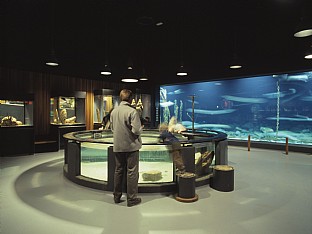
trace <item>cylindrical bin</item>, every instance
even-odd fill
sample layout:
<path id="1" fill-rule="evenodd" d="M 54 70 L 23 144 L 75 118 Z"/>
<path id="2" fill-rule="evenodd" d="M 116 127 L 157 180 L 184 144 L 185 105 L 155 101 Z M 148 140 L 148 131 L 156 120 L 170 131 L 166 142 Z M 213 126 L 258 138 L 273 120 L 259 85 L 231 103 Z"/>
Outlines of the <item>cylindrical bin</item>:
<path id="1" fill-rule="evenodd" d="M 234 169 L 232 166 L 224 165 L 218 165 L 213 167 L 213 176 L 210 181 L 210 186 L 214 189 L 225 192 L 233 191 L 234 189 Z"/>
<path id="2" fill-rule="evenodd" d="M 178 193 L 176 197 L 176 200 L 183 202 L 193 202 L 198 200 L 198 196 L 195 192 L 195 180 L 196 176 L 194 173 L 186 172 L 182 174 L 179 174 L 178 177 Z"/>

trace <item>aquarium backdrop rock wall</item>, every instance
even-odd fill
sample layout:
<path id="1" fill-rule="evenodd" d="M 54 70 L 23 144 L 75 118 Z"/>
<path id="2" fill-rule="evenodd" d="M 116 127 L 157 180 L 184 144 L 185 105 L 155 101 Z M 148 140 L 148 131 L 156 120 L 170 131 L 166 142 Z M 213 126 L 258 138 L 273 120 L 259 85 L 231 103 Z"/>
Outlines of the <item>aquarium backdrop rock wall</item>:
<path id="1" fill-rule="evenodd" d="M 160 86 L 160 122 L 168 122 L 172 116 L 175 116 L 182 124 L 188 128 L 192 129 L 192 96 L 194 96 L 194 129 L 208 129 L 217 130 L 227 133 L 229 139 L 247 140 L 249 134 L 252 141 L 279 142 L 285 142 L 287 136 L 290 144 L 312 145 L 312 72 L 295 73 L 261 76 L 228 80 Z"/>

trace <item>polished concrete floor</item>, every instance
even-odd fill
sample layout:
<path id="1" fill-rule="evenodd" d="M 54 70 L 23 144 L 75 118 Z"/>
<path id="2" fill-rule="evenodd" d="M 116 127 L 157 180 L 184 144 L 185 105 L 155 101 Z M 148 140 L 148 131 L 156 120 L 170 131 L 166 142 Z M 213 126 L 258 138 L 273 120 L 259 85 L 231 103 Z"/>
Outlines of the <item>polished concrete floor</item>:
<path id="1" fill-rule="evenodd" d="M 244 148 L 236 147 L 229 147 L 229 164 L 235 168 L 235 189 L 231 192 L 219 192 L 207 186 L 195 188 L 200 200 L 192 203 L 177 202 L 172 194 L 140 194 L 143 200 L 141 205 L 128 208 L 125 202 L 117 205 L 113 203 L 112 193 L 87 188 L 74 184 L 63 177 L 62 169 L 63 163 L 63 151 L 16 157 L 0 157 L 1 168 L 0 183 L 0 234 L 124 234 L 175 234 L 238 233 L 285 234 L 289 233 L 312 234 L 312 155 L 291 152 L 287 155 L 280 151 L 253 149 L 249 152 Z"/>

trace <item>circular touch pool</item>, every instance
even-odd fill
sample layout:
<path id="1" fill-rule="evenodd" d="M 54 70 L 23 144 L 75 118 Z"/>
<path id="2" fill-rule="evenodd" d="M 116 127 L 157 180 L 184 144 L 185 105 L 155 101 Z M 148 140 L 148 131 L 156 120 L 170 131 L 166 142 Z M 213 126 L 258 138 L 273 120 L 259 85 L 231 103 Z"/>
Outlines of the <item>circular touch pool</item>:
<path id="1" fill-rule="evenodd" d="M 104 131 L 94 130 L 92 131 L 83 131 L 67 133 L 63 136 L 66 140 L 65 149 L 65 155 L 64 174 L 67 178 L 76 183 L 85 186 L 98 189 L 112 191 L 113 189 L 115 163 L 113 149 L 113 137 L 111 131 Z M 215 165 L 227 164 L 227 134 L 220 132 L 212 131 L 196 132 L 186 131 L 175 135 L 179 140 L 181 144 L 181 152 L 186 171 L 196 173 L 196 186 L 200 186 L 209 183 L 209 179 L 212 175 L 212 167 Z M 142 142 L 142 147 L 140 150 L 139 173 L 139 192 L 167 192 L 176 191 L 177 181 L 175 171 L 175 167 L 171 155 L 172 146 L 159 142 L 159 130 L 146 130 L 141 134 Z"/>

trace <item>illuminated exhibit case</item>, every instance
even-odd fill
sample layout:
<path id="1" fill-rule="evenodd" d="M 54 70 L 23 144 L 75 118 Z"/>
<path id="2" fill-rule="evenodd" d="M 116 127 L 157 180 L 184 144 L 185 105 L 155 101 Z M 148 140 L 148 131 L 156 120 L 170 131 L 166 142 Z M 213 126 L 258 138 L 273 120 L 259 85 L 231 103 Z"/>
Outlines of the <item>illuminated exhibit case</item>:
<path id="1" fill-rule="evenodd" d="M 33 115 L 33 95 L 22 95 L 19 97 L 4 97 L 2 100 L 0 97 L 0 155 L 3 156 L 25 154 L 34 154 L 34 138 Z"/>
<path id="2" fill-rule="evenodd" d="M 252 142 L 263 142 L 269 145 L 274 143 L 277 144 L 285 143 L 285 139 L 288 138 L 290 144 L 297 146 L 302 146 L 310 148 L 312 144 L 312 72 L 301 72 L 285 74 L 260 76 L 226 80 L 175 85 L 160 86 L 160 122 L 168 122 L 172 116 L 176 116 L 181 123 L 188 128 L 203 129 L 212 129 L 228 133 L 228 138 L 234 141 L 246 141 L 250 135 Z"/>
<path id="3" fill-rule="evenodd" d="M 50 100 L 50 131 L 53 139 L 57 141 L 58 146 L 59 150 L 64 148 L 64 140 L 63 135 L 69 132 L 85 130 L 86 129 L 85 120 L 85 104 L 86 92 L 76 91 L 76 92 L 64 95 L 54 95 Z"/>
<path id="4" fill-rule="evenodd" d="M 107 116 L 114 107 L 119 105 L 119 94 L 118 92 L 111 89 L 103 89 L 101 90 L 95 90 L 94 93 L 94 129 L 99 129 L 97 128 L 104 127 L 106 126 L 102 126 L 104 117 Z"/>

